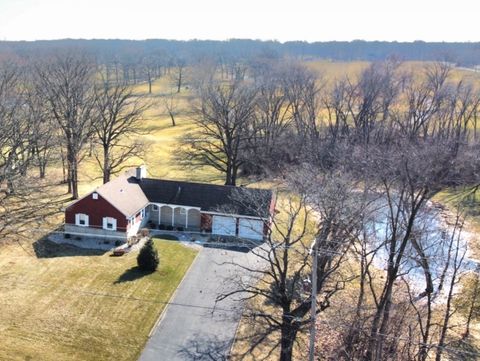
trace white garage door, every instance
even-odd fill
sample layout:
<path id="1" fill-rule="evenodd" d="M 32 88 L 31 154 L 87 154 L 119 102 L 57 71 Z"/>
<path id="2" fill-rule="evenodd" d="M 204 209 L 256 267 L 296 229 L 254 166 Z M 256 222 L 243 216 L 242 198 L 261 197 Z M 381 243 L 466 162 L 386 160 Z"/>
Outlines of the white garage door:
<path id="1" fill-rule="evenodd" d="M 244 238 L 256 240 L 263 240 L 263 229 L 264 225 L 263 221 L 259 220 L 245 219 L 239 219 L 239 237 Z"/>
<path id="2" fill-rule="evenodd" d="M 236 218 L 232 217 L 220 216 L 215 216 L 217 215 L 213 216 L 212 230 L 212 234 L 231 236 L 235 236 L 236 234 Z"/>

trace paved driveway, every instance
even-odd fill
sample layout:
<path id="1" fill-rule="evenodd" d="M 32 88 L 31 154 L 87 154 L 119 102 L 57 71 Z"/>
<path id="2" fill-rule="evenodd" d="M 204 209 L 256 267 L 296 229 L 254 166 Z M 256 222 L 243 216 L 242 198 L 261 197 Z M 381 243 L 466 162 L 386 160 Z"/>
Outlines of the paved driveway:
<path id="1" fill-rule="evenodd" d="M 215 304 L 216 296 L 234 288 L 234 283 L 231 278 L 241 276 L 248 277 L 247 272 L 234 265 L 224 263 L 231 262 L 246 264 L 253 267 L 258 260 L 250 253 L 246 253 L 209 248 L 203 248 L 181 284 L 149 341 L 144 349 L 139 361 L 225 360 L 231 345 L 242 311 L 242 302 L 237 299 L 230 298 Z"/>

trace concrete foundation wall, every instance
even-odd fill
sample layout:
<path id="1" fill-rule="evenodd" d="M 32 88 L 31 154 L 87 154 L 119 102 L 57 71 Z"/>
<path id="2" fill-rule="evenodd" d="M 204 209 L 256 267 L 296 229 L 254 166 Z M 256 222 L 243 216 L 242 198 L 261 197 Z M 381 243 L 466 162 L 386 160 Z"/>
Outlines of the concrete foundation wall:
<path id="1" fill-rule="evenodd" d="M 125 241 L 127 240 L 127 234 L 124 232 L 115 231 L 107 230 L 101 228 L 97 228 L 77 226 L 73 224 L 65 224 L 64 229 L 66 234 L 70 234 L 73 236 L 78 236 L 87 238 L 103 238 L 111 240 L 115 240 L 117 239 Z"/>

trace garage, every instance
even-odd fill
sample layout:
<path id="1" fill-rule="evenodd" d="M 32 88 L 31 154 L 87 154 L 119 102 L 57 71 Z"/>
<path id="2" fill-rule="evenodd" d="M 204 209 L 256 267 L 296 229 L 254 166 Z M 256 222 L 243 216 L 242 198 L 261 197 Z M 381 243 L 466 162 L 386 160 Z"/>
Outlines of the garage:
<path id="1" fill-rule="evenodd" d="M 239 230 L 238 237 L 255 240 L 263 240 L 263 230 L 264 224 L 262 220 L 249 219 L 243 218 L 239 218 Z"/>
<path id="2" fill-rule="evenodd" d="M 213 215 L 212 230 L 212 234 L 228 236 L 235 236 L 236 234 L 236 218 L 232 217 L 224 216 Z"/>

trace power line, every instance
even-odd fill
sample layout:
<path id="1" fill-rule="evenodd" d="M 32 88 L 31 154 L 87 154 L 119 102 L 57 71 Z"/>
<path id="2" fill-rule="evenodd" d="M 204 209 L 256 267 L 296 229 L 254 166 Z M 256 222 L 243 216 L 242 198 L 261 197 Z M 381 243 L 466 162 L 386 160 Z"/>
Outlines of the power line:
<path id="1" fill-rule="evenodd" d="M 114 294 L 82 289 L 78 288 L 74 288 L 62 286 L 60 289 L 92 296 L 104 297 L 122 299 L 126 300 L 139 302 L 144 303 L 150 303 L 183 307 L 190 308 L 202 309 L 214 311 L 218 311 L 231 312 L 240 310 L 242 309 L 230 308 L 228 309 L 220 307 L 214 307 L 191 304 L 157 300 L 140 298 L 131 296 L 127 296 L 119 294 Z M 15 283 L 15 285 L 20 284 L 26 286 L 45 288 L 51 288 L 51 285 L 44 284 L 40 283 L 31 283 L 20 281 Z"/>

